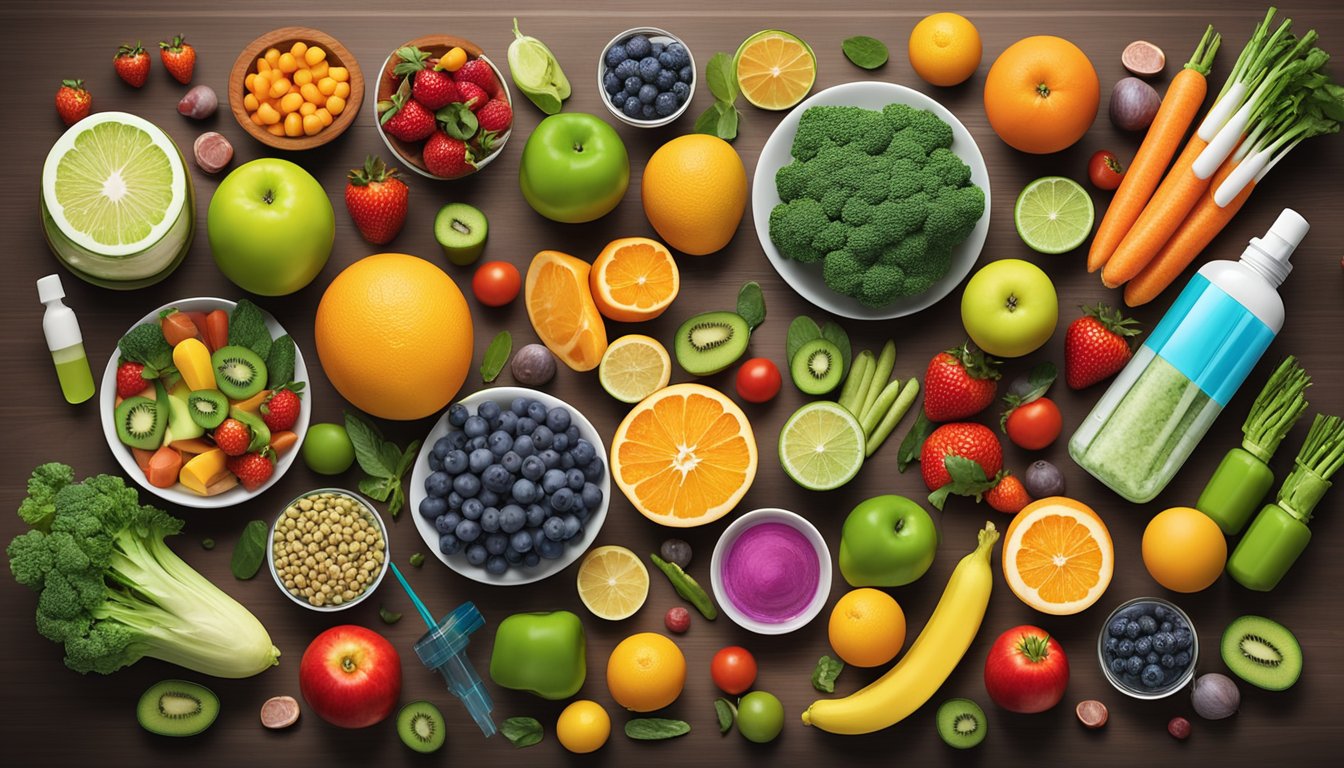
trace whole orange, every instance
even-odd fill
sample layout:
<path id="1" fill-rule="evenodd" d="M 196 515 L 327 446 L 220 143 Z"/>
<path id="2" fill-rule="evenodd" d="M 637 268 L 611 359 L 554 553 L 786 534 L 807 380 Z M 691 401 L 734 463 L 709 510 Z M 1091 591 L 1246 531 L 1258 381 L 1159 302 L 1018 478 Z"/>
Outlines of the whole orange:
<path id="1" fill-rule="evenodd" d="M 661 634 L 646 632 L 630 636 L 617 645 L 609 657 L 607 668 L 607 684 L 613 699 L 621 706 L 636 712 L 648 712 L 660 709 L 673 703 L 681 693 L 686 679 L 686 662 L 681 650 L 672 640 Z"/>
<path id="2" fill-rule="evenodd" d="M 748 185 L 744 164 L 732 146 L 718 137 L 700 134 L 688 134 L 671 140 L 654 152 L 645 168 L 641 184 L 642 203 L 648 220 L 664 241 L 674 249 L 692 255 L 706 255 L 722 249 L 731 240 L 741 221 L 746 206 Z"/>
<path id="3" fill-rule="evenodd" d="M 1226 541 L 1217 523 L 1196 509 L 1188 507 L 1173 507 L 1158 513 L 1148 524 L 1143 535 L 1141 549 L 1143 562 L 1152 577 L 1161 585 L 1176 592 L 1189 593 L 1201 591 L 1215 583 L 1223 571 L 1227 558 Z"/>
<path id="4" fill-rule="evenodd" d="M 376 417 L 399 420 L 420 419 L 442 410 L 455 396 L 466 378 L 473 352 L 473 325 L 467 302 L 455 282 L 435 264 L 408 254 L 385 253 L 369 256 L 350 265 L 331 282 L 318 305 L 314 329 L 317 352 L 326 375 L 338 392 L 356 407 Z"/>
<path id="5" fill-rule="evenodd" d="M 885 592 L 871 588 L 859 588 L 849 592 L 838 600 L 829 618 L 828 635 L 831 646 L 844 663 L 860 667 L 876 667 L 890 662 L 902 648 L 906 633 L 906 622 L 904 614 L 897 601 Z"/>
<path id="6" fill-rule="evenodd" d="M 990 125 L 1007 144 L 1023 152 L 1038 154 L 1058 152 L 1077 142 L 1090 127 L 1097 113 L 1100 95 L 1098 75 L 1088 57 L 1075 45 L 1067 40 L 1052 36 L 1033 36 L 1021 40 L 1008 47 L 994 62 L 987 75 L 984 94 L 985 109 Z"/>
<path id="7" fill-rule="evenodd" d="M 982 43 L 977 29 L 968 19 L 956 13 L 944 12 L 930 15 L 916 24 L 911 33 L 908 44 L 908 54 L 912 66 L 920 77 L 931 84 L 939 86 L 952 86 L 960 84 L 973 75 L 980 63 L 982 54 Z"/>

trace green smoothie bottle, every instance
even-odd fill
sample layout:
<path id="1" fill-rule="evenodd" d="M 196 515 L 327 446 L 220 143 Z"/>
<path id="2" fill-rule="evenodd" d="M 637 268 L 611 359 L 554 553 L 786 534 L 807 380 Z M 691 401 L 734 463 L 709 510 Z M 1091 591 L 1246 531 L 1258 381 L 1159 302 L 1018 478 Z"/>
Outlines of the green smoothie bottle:
<path id="1" fill-rule="evenodd" d="M 46 306 L 43 321 L 43 328 L 48 347 L 51 353 L 63 395 L 70 404 L 77 404 L 87 400 L 96 392 L 90 368 L 82 342 L 82 336 L 77 319 L 72 310 L 63 304 L 64 292 L 59 275 L 52 274 L 39 279 L 37 283 L 40 302 Z"/>

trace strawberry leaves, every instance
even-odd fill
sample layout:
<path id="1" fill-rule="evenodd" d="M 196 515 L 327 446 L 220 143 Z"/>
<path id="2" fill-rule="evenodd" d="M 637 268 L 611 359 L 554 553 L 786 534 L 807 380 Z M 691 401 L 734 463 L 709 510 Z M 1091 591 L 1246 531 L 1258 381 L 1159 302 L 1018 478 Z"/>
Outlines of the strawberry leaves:
<path id="1" fill-rule="evenodd" d="M 435 120 L 441 124 L 448 135 L 462 141 L 468 141 L 475 135 L 479 127 L 479 122 L 476 116 L 465 103 L 451 103 L 435 112 Z"/>
<path id="2" fill-rule="evenodd" d="M 1012 413 L 1018 408 L 1039 399 L 1044 396 L 1057 377 L 1057 367 L 1052 363 L 1047 361 L 1034 367 L 1028 375 L 1026 391 L 1021 393 L 1009 392 L 1003 399 L 1008 407 L 1003 413 L 1000 420 L 1001 431 L 1007 432 L 1007 422 Z"/>
<path id="3" fill-rule="evenodd" d="M 948 454 L 944 458 L 944 465 L 952 479 L 951 482 L 933 491 L 927 499 L 938 510 L 942 510 L 948 495 L 953 494 L 964 496 L 973 496 L 978 502 L 984 493 L 998 483 L 998 476 L 993 479 L 987 478 L 984 469 L 976 461 L 960 456 Z"/>

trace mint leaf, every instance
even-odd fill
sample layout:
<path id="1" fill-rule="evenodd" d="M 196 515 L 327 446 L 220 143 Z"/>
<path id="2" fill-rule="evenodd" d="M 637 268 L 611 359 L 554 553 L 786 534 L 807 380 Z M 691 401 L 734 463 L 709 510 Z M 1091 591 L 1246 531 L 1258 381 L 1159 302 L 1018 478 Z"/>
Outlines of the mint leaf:
<path id="1" fill-rule="evenodd" d="M 530 717 L 512 717 L 505 720 L 500 727 L 501 734 L 516 748 L 523 748 L 532 746 L 542 741 L 544 731 L 539 721 Z"/>
<path id="2" fill-rule="evenodd" d="M 717 101 L 731 103 L 735 101 L 738 95 L 738 90 L 735 68 L 732 57 L 723 52 L 716 52 L 708 61 L 706 67 L 706 82 L 710 91 Z"/>
<path id="3" fill-rule="evenodd" d="M 508 360 L 512 350 L 512 339 L 509 331 L 501 331 L 494 338 L 485 352 L 480 370 L 483 381 L 489 383 L 495 380 Z"/>
<path id="4" fill-rule="evenodd" d="M 997 479 L 987 478 L 984 470 L 978 462 L 962 456 L 949 454 L 944 457 L 944 465 L 952 480 L 929 495 L 929 501 L 933 506 L 941 511 L 948 495 L 953 494 L 964 496 L 973 496 L 978 502 L 983 493 L 993 487 Z"/>
<path id="5" fill-rule="evenodd" d="M 817 691 L 825 693 L 834 693 L 834 684 L 844 666 L 843 662 L 824 654 L 818 661 L 811 678 L 812 685 Z"/>
<path id="6" fill-rule="evenodd" d="M 638 740 L 661 740 L 673 738 L 687 734 L 691 729 L 690 724 L 682 720 L 655 717 L 653 718 L 638 718 L 628 721 L 623 728 L 628 738 Z"/>
<path id="7" fill-rule="evenodd" d="M 435 114 L 436 121 L 443 126 L 445 131 L 449 136 L 464 141 L 470 140 L 477 132 L 479 125 L 477 117 L 467 105 L 462 103 L 452 103 L 438 110 Z"/>
<path id="8" fill-rule="evenodd" d="M 1032 369 L 1028 376 L 1026 391 L 1019 394 L 1010 391 L 1003 399 L 1008 408 L 1003 412 L 1000 422 L 1001 430 L 1006 433 L 1007 429 L 1006 425 L 1008 419 L 1017 408 L 1040 399 L 1044 396 L 1057 377 L 1057 369 L 1053 363 L 1048 361 L 1039 364 Z"/>
<path id="9" fill-rule="evenodd" d="M 240 580 L 249 580 L 255 576 L 265 558 L 269 528 L 265 522 L 260 520 L 252 520 L 245 526 L 232 554 L 230 566 L 234 576 Z"/>
<path id="10" fill-rule="evenodd" d="M 724 698 L 717 698 L 714 703 L 717 718 L 721 734 L 727 734 L 731 729 L 736 718 L 736 707 L 728 700 Z"/>
<path id="11" fill-rule="evenodd" d="M 873 70 L 881 67 L 888 61 L 889 55 L 887 47 L 880 41 L 874 38 L 866 36 L 854 36 L 843 41 L 842 48 L 844 54 L 854 65 L 867 70 Z"/>
<path id="12" fill-rule="evenodd" d="M 903 473 L 910 463 L 919 461 L 923 443 L 934 430 L 934 425 L 927 417 L 922 407 L 918 413 L 915 422 L 903 440 L 898 451 L 898 471 Z"/>
<path id="13" fill-rule="evenodd" d="M 376 427 L 348 411 L 345 414 L 345 426 L 355 451 L 357 461 L 364 473 L 377 478 L 387 478 L 393 476 L 395 471 L 395 463 L 387 462 L 382 450 L 383 440 L 381 434 Z"/>
<path id="14" fill-rule="evenodd" d="M 750 281 L 743 285 L 738 294 L 736 310 L 738 315 L 746 321 L 749 331 L 753 331 L 766 320 L 766 308 L 762 291 L 758 282 Z"/>
<path id="15" fill-rule="evenodd" d="M 716 125 L 716 135 L 720 138 L 731 142 L 737 137 L 740 114 L 736 107 L 732 103 L 720 102 L 721 110 Z"/>

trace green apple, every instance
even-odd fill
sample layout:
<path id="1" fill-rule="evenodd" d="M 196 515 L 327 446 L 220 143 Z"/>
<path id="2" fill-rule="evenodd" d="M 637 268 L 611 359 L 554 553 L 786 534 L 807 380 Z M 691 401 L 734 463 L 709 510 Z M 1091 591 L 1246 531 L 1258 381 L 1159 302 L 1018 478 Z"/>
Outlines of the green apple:
<path id="1" fill-rule="evenodd" d="M 919 504 L 905 497 L 894 495 L 882 495 L 865 500 L 853 509 L 843 524 L 839 560 L 840 573 L 851 586 L 893 587 L 909 584 L 923 576 L 933 562 L 938 542 L 938 531 L 931 517 Z"/>
<path id="2" fill-rule="evenodd" d="M 1049 277 L 1035 265 L 1019 259 L 1004 259 L 992 262 L 979 270 L 966 284 L 961 303 L 961 316 L 966 331 L 975 344 L 989 354 L 1001 357 L 1022 357 L 1040 348 L 1053 335 L 1058 319 L 1058 301 L 1055 288 Z"/>
<path id="3" fill-rule="evenodd" d="M 321 185 L 303 168 L 291 162 L 275 158 L 262 158 L 239 166 L 220 183 L 210 203 L 208 215 L 208 237 L 215 261 L 225 276 L 245 290 L 262 296 L 280 296 L 298 291 L 312 281 L 325 265 L 331 252 L 335 230 L 333 207 Z"/>
<path id="4" fill-rule="evenodd" d="M 534 209 L 546 218 L 565 223 L 581 223 L 595 220 L 614 210 L 628 188 L 630 171 L 628 154 L 620 137 L 610 125 L 594 115 L 582 113 L 561 113 L 543 119 L 528 138 L 520 162 L 519 182 L 523 196 Z"/>
<path id="5" fill-rule="evenodd" d="M 584 631 L 579 616 L 567 611 L 512 614 L 501 621 L 496 633 L 490 663 L 489 674 L 494 682 L 504 688 L 527 691 L 549 700 L 567 699 L 577 693 L 586 679 L 586 651 Z"/>

